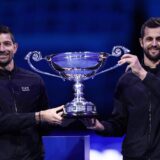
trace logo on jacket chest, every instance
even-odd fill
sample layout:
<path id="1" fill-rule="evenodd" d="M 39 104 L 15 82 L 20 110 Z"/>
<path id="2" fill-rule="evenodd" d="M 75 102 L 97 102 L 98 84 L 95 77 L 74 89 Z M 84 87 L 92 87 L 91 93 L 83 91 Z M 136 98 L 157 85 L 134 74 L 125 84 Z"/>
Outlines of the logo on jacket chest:
<path id="1" fill-rule="evenodd" d="M 21 91 L 24 92 L 29 92 L 30 90 L 29 86 L 21 86 Z"/>

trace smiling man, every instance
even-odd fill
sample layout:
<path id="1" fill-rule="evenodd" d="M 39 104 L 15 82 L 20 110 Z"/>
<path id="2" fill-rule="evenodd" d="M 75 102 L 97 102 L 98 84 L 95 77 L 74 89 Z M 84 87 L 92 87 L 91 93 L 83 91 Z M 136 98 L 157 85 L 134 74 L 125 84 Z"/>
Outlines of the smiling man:
<path id="1" fill-rule="evenodd" d="M 160 160 L 160 18 L 150 18 L 142 25 L 141 32 L 141 37 L 139 40 L 144 54 L 143 63 L 140 63 L 136 55 L 128 54 L 123 55 L 119 63 L 120 64 L 127 63 L 126 73 L 121 77 L 117 85 L 114 100 L 114 108 L 111 117 L 106 121 L 100 121 L 96 119 L 89 120 L 89 119 L 83 121 L 87 128 L 96 130 L 100 134 L 107 136 L 125 136 L 122 147 L 123 160 Z"/>
<path id="2" fill-rule="evenodd" d="M 17 48 L 17 43 L 15 43 L 15 41 L 13 37 L 13 35 L 9 34 L 5 33 L 7 34 L 3 33 L 5 34 L 0 34 L 0 67 L 1 69 L 6 66 L 8 66 L 6 67 L 10 70 L 12 70 L 14 65 L 13 63 L 13 59 L 15 52 L 16 54 Z"/>
<path id="3" fill-rule="evenodd" d="M 145 28 L 144 32 L 142 28 L 142 32 L 141 34 L 143 38 L 140 38 L 140 42 L 142 49 L 143 47 L 144 53 L 144 60 L 146 64 L 150 63 L 149 61 L 151 61 L 151 63 L 150 65 L 154 64 L 153 68 L 154 66 L 155 68 L 158 62 L 159 64 L 160 56 L 160 26 L 155 28 L 153 28 L 152 29 L 152 24 L 151 26 Z M 160 25 L 158 21 L 157 21 L 156 25 Z M 154 27 L 154 24 L 153 26 Z"/>
<path id="4" fill-rule="evenodd" d="M 16 66 L 14 62 L 14 55 L 17 51 L 18 46 L 14 39 L 13 34 L 7 26 L 0 26 L 0 160 L 44 160 L 44 153 L 42 141 L 42 125 L 45 121 L 45 127 L 48 123 L 52 125 L 62 124 L 63 105 L 56 108 L 48 109 L 48 102 L 44 84 L 42 78 L 38 75 L 29 71 L 23 69 Z"/>

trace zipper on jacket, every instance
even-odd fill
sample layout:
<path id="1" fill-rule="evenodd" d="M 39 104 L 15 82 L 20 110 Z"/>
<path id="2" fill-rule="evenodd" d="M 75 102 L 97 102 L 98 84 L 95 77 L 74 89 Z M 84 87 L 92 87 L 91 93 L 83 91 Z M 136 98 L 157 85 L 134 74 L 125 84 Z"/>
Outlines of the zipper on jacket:
<path id="1" fill-rule="evenodd" d="M 18 158 L 20 151 L 21 153 L 21 146 L 22 142 L 21 137 L 23 136 L 19 135 L 18 137 L 15 137 L 15 142 L 16 140 L 17 146 L 15 147 L 15 151 L 14 155 L 17 160 L 17 156 Z M 17 103 L 16 104 L 16 99 L 15 95 L 16 95 L 14 88 L 12 84 L 12 78 L 10 74 L 9 75 L 9 79 L 11 86 L 10 84 L 10 88 L 12 93 L 12 95 L 14 105 L 14 109 L 16 113 L 18 112 Z"/>
<path id="2" fill-rule="evenodd" d="M 151 138 L 152 124 L 152 107 L 150 97 L 150 92 L 149 95 L 149 111 L 148 109 L 149 113 L 149 126 L 148 139 L 148 160 L 151 160 L 150 145 L 151 147 Z"/>
<path id="3" fill-rule="evenodd" d="M 15 93 L 13 87 L 11 85 L 12 96 L 13 94 L 14 107 L 16 114 L 18 111 L 15 97 Z M 9 81 L 11 81 L 11 75 L 9 75 Z"/>

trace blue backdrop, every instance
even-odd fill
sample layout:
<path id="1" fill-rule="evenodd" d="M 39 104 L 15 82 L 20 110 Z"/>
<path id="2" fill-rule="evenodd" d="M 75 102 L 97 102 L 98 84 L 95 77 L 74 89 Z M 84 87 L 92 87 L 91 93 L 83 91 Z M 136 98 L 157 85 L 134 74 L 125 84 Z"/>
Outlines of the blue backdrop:
<path id="1" fill-rule="evenodd" d="M 34 0 L 30 1 L 22 0 L 1 0 L 0 5 L 0 23 L 6 25 L 10 26 L 15 34 L 16 39 L 19 44 L 19 50 L 15 58 L 18 65 L 27 69 L 31 70 L 24 58 L 29 51 L 36 50 L 41 51 L 44 56 L 49 54 L 70 51 L 104 51 L 111 52 L 112 47 L 115 45 L 123 45 L 130 49 L 132 53 L 137 55 L 140 59 L 143 56 L 139 44 L 138 39 L 140 35 L 140 28 L 143 22 L 148 18 L 152 16 L 160 16 L 160 6 L 158 0 L 129 0 L 131 1 L 123 0 L 94 0 L 90 1 L 82 0 L 78 1 L 74 0 Z M 98 112 L 102 119 L 106 119 L 111 113 L 113 106 L 113 100 L 114 90 L 118 79 L 124 71 L 125 67 L 122 67 L 84 82 L 85 88 L 84 90 L 86 99 L 90 100 L 96 104 Z M 54 78 L 41 75 L 45 82 L 48 94 L 50 106 L 53 107 L 61 105 L 72 100 L 73 97 L 72 82 L 64 81 Z M 96 136 L 94 136 L 94 140 L 91 138 L 91 145 L 93 149 L 96 143 L 101 145 L 100 138 L 96 140 Z M 46 70 L 48 66 L 44 65 L 42 69 Z"/>

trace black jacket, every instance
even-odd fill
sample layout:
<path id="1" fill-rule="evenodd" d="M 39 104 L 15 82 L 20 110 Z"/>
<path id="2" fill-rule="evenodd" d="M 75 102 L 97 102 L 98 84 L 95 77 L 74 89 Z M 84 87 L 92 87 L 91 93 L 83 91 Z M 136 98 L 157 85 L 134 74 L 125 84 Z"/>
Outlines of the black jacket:
<path id="1" fill-rule="evenodd" d="M 0 70 L 0 160 L 40 160 L 43 155 L 42 141 L 39 127 L 36 123 L 35 118 L 35 112 L 45 109 L 48 105 L 47 97 L 45 92 L 43 80 L 36 74 L 17 67 L 13 71 L 9 72 L 10 71 L 4 71 Z"/>
<path id="2" fill-rule="evenodd" d="M 120 79 L 117 88 L 115 96 L 115 102 L 113 111 L 112 116 L 107 122 L 102 122 L 105 127 L 105 131 L 101 134 L 111 136 L 121 136 L 125 135 L 122 147 L 122 152 L 124 159 L 129 160 L 133 158 L 136 160 L 160 160 L 160 65 L 156 69 L 152 69 L 145 67 L 148 72 L 144 80 L 142 81 L 136 76 L 131 72 L 124 74 Z"/>

